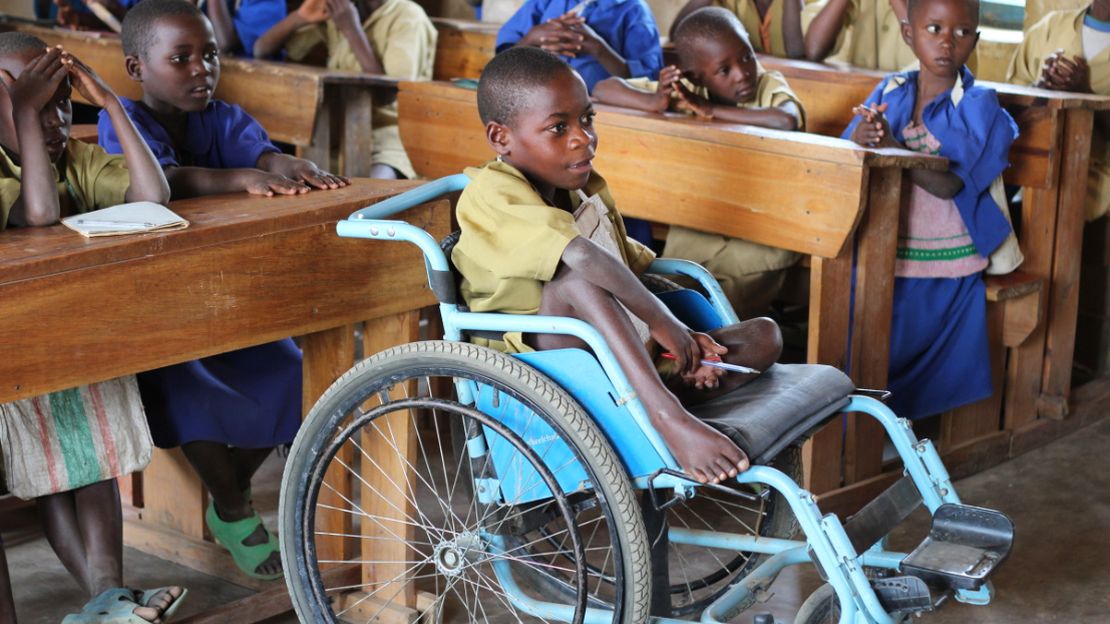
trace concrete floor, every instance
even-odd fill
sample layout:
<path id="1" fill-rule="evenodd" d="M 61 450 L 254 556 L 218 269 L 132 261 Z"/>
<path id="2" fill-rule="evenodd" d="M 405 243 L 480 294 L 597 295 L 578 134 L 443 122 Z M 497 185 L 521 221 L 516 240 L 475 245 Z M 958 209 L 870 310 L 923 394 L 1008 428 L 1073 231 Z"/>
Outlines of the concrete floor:
<path id="1" fill-rule="evenodd" d="M 1017 540 L 1010 559 L 993 578 L 998 593 L 995 603 L 986 608 L 951 603 L 925 620 L 937 624 L 976 622 L 981 624 L 1044 623 L 1102 623 L 1110 620 L 1110 470 L 1104 460 L 1110 449 L 1110 419 L 1105 419 L 1047 446 L 958 483 L 964 502 L 1002 510 L 1016 522 Z M 21 624 L 53 624 L 80 607 L 85 600 L 40 536 L 5 536 Z M 127 582 L 146 588 L 175 583 L 190 587 L 190 598 L 178 618 L 251 594 L 248 590 L 197 573 L 186 568 L 128 549 L 125 558 Z M 774 598 L 738 621 L 750 623 L 750 614 L 769 610 L 782 622 L 790 622 L 799 603 L 820 583 L 809 569 L 783 575 L 773 588 Z M 894 534 L 893 547 L 907 549 L 916 544 L 927 530 L 927 518 L 915 516 Z M 261 506 L 275 506 L 274 491 L 263 488 L 254 493 Z M 266 468 L 271 476 L 278 474 L 281 462 L 275 459 Z M 292 616 L 271 620 L 271 624 L 296 622 Z"/>

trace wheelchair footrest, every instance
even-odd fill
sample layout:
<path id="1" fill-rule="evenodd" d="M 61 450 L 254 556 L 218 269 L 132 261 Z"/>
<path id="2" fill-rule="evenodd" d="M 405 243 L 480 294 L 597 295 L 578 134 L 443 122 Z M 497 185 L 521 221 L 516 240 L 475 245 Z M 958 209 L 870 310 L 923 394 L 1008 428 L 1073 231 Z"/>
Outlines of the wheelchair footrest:
<path id="1" fill-rule="evenodd" d="M 911 613 L 930 611 L 934 609 L 934 602 L 929 588 L 923 580 L 914 576 L 899 576 L 872 580 L 871 585 L 885 611 L 892 613 L 896 612 Z"/>
<path id="2" fill-rule="evenodd" d="M 920 545 L 901 562 L 904 573 L 921 579 L 930 585 L 955 590 L 959 589 L 976 590 L 1008 555 L 1011 549 L 1014 534 L 1012 521 L 1002 513 L 992 510 L 965 505 L 945 504 L 938 508 L 934 515 L 930 533 Z"/>

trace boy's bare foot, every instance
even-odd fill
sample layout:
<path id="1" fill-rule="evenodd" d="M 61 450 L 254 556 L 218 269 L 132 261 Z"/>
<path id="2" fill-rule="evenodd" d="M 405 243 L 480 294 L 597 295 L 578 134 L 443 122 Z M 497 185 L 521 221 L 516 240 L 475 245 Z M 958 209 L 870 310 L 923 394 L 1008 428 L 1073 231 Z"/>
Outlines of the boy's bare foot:
<path id="1" fill-rule="evenodd" d="M 141 602 L 144 597 L 141 592 L 136 592 L 136 602 L 141 605 L 134 610 L 133 614 L 150 622 L 160 622 L 163 615 L 169 608 L 183 593 L 183 588 L 175 585 L 157 590 L 153 595 L 145 597 L 145 602 Z"/>
<path id="2" fill-rule="evenodd" d="M 751 465 L 745 453 L 726 436 L 684 410 L 670 414 L 658 413 L 652 417 L 652 424 L 660 433 L 678 464 L 690 475 L 700 482 L 716 484 L 738 475 Z"/>

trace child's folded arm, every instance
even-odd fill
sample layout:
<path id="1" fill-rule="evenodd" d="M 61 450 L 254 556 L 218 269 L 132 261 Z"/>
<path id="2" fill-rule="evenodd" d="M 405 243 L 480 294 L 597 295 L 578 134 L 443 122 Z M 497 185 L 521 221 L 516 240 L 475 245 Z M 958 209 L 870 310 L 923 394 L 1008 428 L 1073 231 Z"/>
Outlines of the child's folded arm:
<path id="1" fill-rule="evenodd" d="M 661 87 L 658 91 L 650 91 L 642 89 L 620 77 L 613 76 L 597 83 L 594 88 L 593 95 L 602 103 L 645 111 L 662 113 L 668 109 L 670 102 L 669 88 L 664 92 Z"/>
<path id="2" fill-rule="evenodd" d="M 58 196 L 39 118 L 39 111 L 29 108 L 19 107 L 13 113 L 17 135 L 21 149 L 20 155 L 22 168 L 21 184 L 19 196 L 9 209 L 8 219 L 10 224 L 24 226 L 40 226 L 53 224 L 59 219 L 60 211 Z"/>
<path id="3" fill-rule="evenodd" d="M 312 23 L 303 16 L 302 11 L 298 10 L 290 13 L 285 17 L 255 40 L 253 47 L 253 58 L 265 59 L 277 55 L 287 41 L 297 30 L 306 25 Z"/>
<path id="4" fill-rule="evenodd" d="M 826 4 L 813 19 L 805 31 L 804 40 L 805 56 L 809 61 L 822 62 L 833 52 L 837 41 L 848 20 L 852 5 L 852 0 L 827 0 Z"/>
<path id="5" fill-rule="evenodd" d="M 797 105 L 792 102 L 788 102 L 782 105 L 773 107 L 749 107 L 745 108 L 728 105 L 714 105 L 712 112 L 715 119 L 758 126 L 775 129 L 792 131 L 799 129 Z"/>

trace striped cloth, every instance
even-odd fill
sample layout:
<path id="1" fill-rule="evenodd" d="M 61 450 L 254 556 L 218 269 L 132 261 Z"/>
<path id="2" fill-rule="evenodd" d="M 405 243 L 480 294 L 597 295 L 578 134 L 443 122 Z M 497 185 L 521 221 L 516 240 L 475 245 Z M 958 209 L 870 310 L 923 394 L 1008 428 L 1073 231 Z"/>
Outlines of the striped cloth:
<path id="1" fill-rule="evenodd" d="M 72 490 L 105 480 L 120 477 L 142 469 L 150 462 L 152 444 L 135 377 L 126 376 L 111 380 L 0 405 L 0 456 L 3 476 L 11 493 L 25 499 Z"/>

